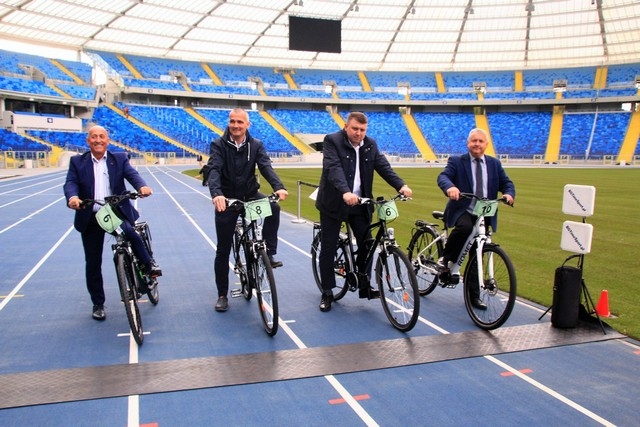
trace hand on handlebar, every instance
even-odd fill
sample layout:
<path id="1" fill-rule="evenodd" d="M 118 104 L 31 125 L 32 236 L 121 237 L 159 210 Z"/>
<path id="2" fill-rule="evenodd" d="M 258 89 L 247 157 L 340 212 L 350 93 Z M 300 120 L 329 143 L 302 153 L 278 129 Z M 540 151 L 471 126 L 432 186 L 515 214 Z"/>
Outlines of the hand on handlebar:
<path id="1" fill-rule="evenodd" d="M 514 201 L 514 199 L 511 195 L 507 194 L 503 194 L 501 198 L 502 201 L 506 204 L 512 207 L 513 207 Z"/>

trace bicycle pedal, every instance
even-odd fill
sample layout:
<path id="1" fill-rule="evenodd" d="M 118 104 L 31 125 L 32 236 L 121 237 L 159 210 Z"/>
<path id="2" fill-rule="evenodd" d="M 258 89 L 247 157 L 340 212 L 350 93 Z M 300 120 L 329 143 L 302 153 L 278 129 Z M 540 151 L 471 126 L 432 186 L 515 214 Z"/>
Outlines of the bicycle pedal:
<path id="1" fill-rule="evenodd" d="M 236 298 L 242 296 L 242 290 L 240 289 L 233 289 L 232 291 L 231 289 L 230 295 L 232 298 Z"/>

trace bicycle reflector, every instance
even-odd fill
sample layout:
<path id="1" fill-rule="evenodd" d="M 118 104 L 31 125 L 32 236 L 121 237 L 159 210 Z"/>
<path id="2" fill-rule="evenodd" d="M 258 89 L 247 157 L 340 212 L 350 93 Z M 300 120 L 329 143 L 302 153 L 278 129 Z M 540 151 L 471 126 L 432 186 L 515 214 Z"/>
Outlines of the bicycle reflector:
<path id="1" fill-rule="evenodd" d="M 111 233 L 118 229 L 123 222 L 123 220 L 115 213 L 113 209 L 110 205 L 107 204 L 102 207 L 96 212 L 96 218 L 98 223 L 106 232 Z"/>

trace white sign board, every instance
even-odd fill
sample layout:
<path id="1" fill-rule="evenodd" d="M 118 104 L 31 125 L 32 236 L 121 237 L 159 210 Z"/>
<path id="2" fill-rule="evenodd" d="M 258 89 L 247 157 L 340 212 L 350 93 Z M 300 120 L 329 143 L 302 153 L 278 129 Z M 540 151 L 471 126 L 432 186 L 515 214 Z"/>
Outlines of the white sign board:
<path id="1" fill-rule="evenodd" d="M 592 216 L 594 211 L 595 199 L 595 187 L 593 186 L 567 184 L 564 188 L 563 193 L 563 205 L 562 210 L 564 214 L 573 215 L 584 217 Z"/>
<path id="2" fill-rule="evenodd" d="M 563 224 L 561 242 L 561 249 L 578 254 L 585 254 L 590 253 L 593 230 L 593 225 L 584 223 L 571 221 L 565 221 Z"/>

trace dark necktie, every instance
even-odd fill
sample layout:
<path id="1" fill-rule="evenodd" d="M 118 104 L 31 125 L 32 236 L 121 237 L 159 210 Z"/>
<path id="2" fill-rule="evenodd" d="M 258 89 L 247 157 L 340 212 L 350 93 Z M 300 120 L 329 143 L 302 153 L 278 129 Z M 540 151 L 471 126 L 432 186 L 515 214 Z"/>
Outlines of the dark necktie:
<path id="1" fill-rule="evenodd" d="M 476 162 L 475 181 L 475 195 L 480 198 L 484 198 L 483 185 L 483 181 L 482 164 L 483 160 L 479 158 L 475 158 L 474 161 Z"/>

